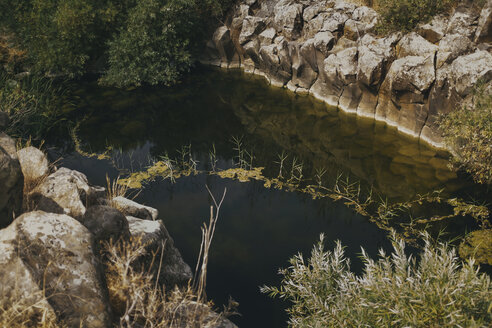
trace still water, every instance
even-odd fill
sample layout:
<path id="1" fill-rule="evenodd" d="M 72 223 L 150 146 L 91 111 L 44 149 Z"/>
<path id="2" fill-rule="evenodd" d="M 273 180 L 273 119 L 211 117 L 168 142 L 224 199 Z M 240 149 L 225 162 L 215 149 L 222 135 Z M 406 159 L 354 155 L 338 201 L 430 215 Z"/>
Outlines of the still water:
<path id="1" fill-rule="evenodd" d="M 466 194 L 473 190 L 473 185 L 448 169 L 447 153 L 429 148 L 399 134 L 395 130 L 371 121 L 344 114 L 308 96 L 297 96 L 285 90 L 270 87 L 260 78 L 235 71 L 223 71 L 203 68 L 196 71 L 178 86 L 171 88 L 142 88 L 131 90 L 103 88 L 94 83 L 84 83 L 78 92 L 79 112 L 83 114 L 76 134 L 84 153 L 109 154 L 106 159 L 84 156 L 70 148 L 52 148 L 52 158 L 62 157 L 61 164 L 85 173 L 93 184 L 105 185 L 106 173 L 112 178 L 141 170 L 163 157 L 180 159 L 185 152 L 201 170 L 209 170 L 215 165 L 220 170 L 240 165 L 239 158 L 252 167 L 264 167 L 265 176 L 278 177 L 282 166 L 282 175 L 288 177 L 296 166 L 302 180 L 319 181 L 328 185 L 341 175 L 357 181 L 391 200 L 409 200 L 419 194 L 442 188 L 445 195 Z M 321 233 L 325 234 L 329 248 L 339 239 L 345 246 L 355 272 L 361 272 L 361 263 L 358 257 L 362 245 L 374 258 L 379 248 L 391 249 L 386 233 L 344 205 L 327 199 L 315 200 L 307 194 L 265 188 L 259 180 L 245 183 L 202 173 L 180 178 L 173 183 L 159 177 L 147 182 L 136 200 L 156 208 L 186 261 L 194 268 L 200 244 L 200 225 L 208 219 L 210 200 L 205 185 L 218 197 L 227 189 L 210 255 L 207 294 L 219 308 L 231 297 L 238 302 L 240 315 L 231 319 L 241 327 L 286 327 L 285 303 L 271 299 L 259 292 L 259 285 L 279 285 L 278 268 L 288 266 L 288 259 L 298 252 L 307 255 Z"/>

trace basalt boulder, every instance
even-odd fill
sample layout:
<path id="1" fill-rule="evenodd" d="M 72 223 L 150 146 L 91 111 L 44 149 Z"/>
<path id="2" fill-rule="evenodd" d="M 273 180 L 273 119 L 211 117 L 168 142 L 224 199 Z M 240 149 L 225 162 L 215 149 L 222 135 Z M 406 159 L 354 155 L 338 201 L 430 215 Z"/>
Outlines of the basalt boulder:
<path id="1" fill-rule="evenodd" d="M 57 319 L 69 327 L 88 327 L 101 328 L 110 326 L 111 314 L 99 264 L 94 253 L 93 236 L 81 223 L 68 216 L 38 211 L 27 213 L 19 217 L 8 227 L 0 231 L 0 291 L 2 308 L 9 308 L 17 302 L 38 302 L 48 315 L 56 315 Z"/>
<path id="2" fill-rule="evenodd" d="M 105 196 L 105 189 L 100 187 L 96 187 L 89 185 L 86 175 L 79 172 L 65 168 L 61 168 L 44 179 L 32 192 L 30 196 L 34 204 L 34 208 L 40 210 L 51 213 L 66 214 L 80 220 L 84 215 L 86 211 L 86 206 L 95 203 L 97 199 Z"/>

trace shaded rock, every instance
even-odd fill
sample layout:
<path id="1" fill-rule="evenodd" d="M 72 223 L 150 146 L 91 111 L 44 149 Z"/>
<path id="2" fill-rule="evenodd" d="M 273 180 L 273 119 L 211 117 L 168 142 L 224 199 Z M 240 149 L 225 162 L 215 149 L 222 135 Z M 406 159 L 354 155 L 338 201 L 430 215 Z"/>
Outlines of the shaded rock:
<path id="1" fill-rule="evenodd" d="M 318 15 L 314 18 L 308 21 L 304 21 L 303 32 L 304 38 L 307 39 L 312 38 L 314 35 L 322 30 L 325 20 L 326 20 L 333 14 L 333 10 L 330 11 L 332 12 L 323 12 Z"/>
<path id="2" fill-rule="evenodd" d="M 235 48 L 231 38 L 231 34 L 229 29 L 225 26 L 220 26 L 215 32 L 213 36 L 213 41 L 215 45 L 220 57 L 222 61 L 229 62 L 232 60 L 235 53 Z"/>
<path id="3" fill-rule="evenodd" d="M 48 303 L 59 319 L 66 323 L 70 327 L 110 327 L 110 311 L 108 307 L 108 301 L 104 291 L 97 260 L 93 253 L 93 238 L 90 232 L 81 224 L 69 216 L 37 211 L 24 214 L 19 217 L 7 228 L 0 232 L 0 277 L 2 277 L 2 285 L 16 286 L 15 280 L 20 278 L 11 273 L 18 273 L 27 279 L 22 281 L 22 289 L 26 296 L 33 295 Z M 16 302 L 17 298 L 3 301 Z M 4 292 L 6 287 L 0 287 Z"/>
<path id="4" fill-rule="evenodd" d="M 251 16 L 247 16 L 244 20 L 242 26 L 241 32 L 239 36 L 239 43 L 242 45 L 253 39 L 253 36 L 260 34 L 264 30 L 265 26 L 265 21 L 263 18 Z"/>
<path id="5" fill-rule="evenodd" d="M 290 56 L 292 60 L 292 79 L 290 83 L 294 86 L 294 90 L 297 86 L 299 88 L 308 89 L 311 87 L 318 76 L 318 74 L 312 66 L 316 66 L 316 57 L 314 45 L 314 40 L 310 39 L 312 40 L 306 45 L 301 44 L 297 43 L 289 43 L 289 50 Z M 303 52 L 304 56 L 301 52 L 302 46 L 304 46 Z"/>
<path id="6" fill-rule="evenodd" d="M 38 180 L 43 177 L 47 176 L 49 173 L 49 166 L 47 158 L 45 154 L 40 150 L 34 147 L 27 147 L 18 151 L 17 153 L 23 174 L 25 179 L 32 181 Z"/>
<path id="7" fill-rule="evenodd" d="M 107 241 L 111 240 L 116 241 L 121 238 L 128 239 L 130 235 L 127 221 L 125 215 L 113 207 L 101 205 L 96 205 L 88 208 L 80 222 L 93 234 L 96 241 Z"/>
<path id="8" fill-rule="evenodd" d="M 374 28 L 375 24 L 370 24 L 362 22 L 357 21 L 352 19 L 350 19 L 345 22 L 344 27 L 344 36 L 349 39 L 355 41 L 359 39 Z"/>
<path id="9" fill-rule="evenodd" d="M 0 227 L 5 227 L 12 221 L 15 214 L 19 214 L 21 212 L 23 187 L 24 181 L 20 165 L 17 154 L 14 140 L 4 133 L 0 131 Z"/>
<path id="10" fill-rule="evenodd" d="M 143 220 L 135 217 L 127 216 L 130 233 L 134 240 L 140 239 L 143 244 L 146 245 L 147 253 L 140 259 L 140 263 L 148 264 L 153 263 L 152 271 L 156 276 L 159 269 L 159 261 L 162 253 L 162 265 L 159 278 L 160 282 L 166 285 L 168 289 L 175 285 L 182 286 L 186 285 L 192 277 L 192 271 L 188 264 L 185 263 L 178 249 L 174 246 L 174 242 L 167 230 L 161 221 L 157 221 Z M 156 254 L 157 258 L 152 263 L 152 254 Z"/>
<path id="11" fill-rule="evenodd" d="M 138 203 L 120 196 L 111 199 L 111 204 L 127 216 L 131 216 L 146 220 L 157 220 L 159 215 L 158 210 L 154 208 L 142 205 Z"/>
<path id="12" fill-rule="evenodd" d="M 243 46 L 244 53 L 247 58 L 251 59 L 254 64 L 253 66 L 259 67 L 260 65 L 260 53 L 259 55 L 260 45 L 258 39 L 254 39 Z"/>
<path id="13" fill-rule="evenodd" d="M 434 56 L 437 51 L 438 51 L 438 47 L 425 39 L 415 32 L 411 32 L 401 38 L 400 42 L 398 43 L 396 47 L 398 58 L 409 56 Z"/>
<path id="14" fill-rule="evenodd" d="M 52 213 L 65 214 L 69 215 L 77 219 L 81 219 L 85 213 L 87 204 L 95 203 L 98 198 L 104 197 L 105 193 L 105 189 L 100 187 L 93 187 L 89 185 L 86 176 L 79 172 L 65 168 L 61 168 L 42 181 L 43 182 L 32 191 L 31 197 L 37 209 Z"/>
<path id="15" fill-rule="evenodd" d="M 281 0 L 274 6 L 274 26 L 277 31 L 292 40 L 294 40 L 300 37 L 303 25 L 303 21 L 302 17 L 303 11 L 303 6 L 294 0 Z"/>
<path id="16" fill-rule="evenodd" d="M 469 38 L 462 35 L 456 34 L 447 34 L 439 43 L 439 50 L 437 54 L 437 58 L 436 67 L 438 68 L 442 67 L 445 63 L 451 63 L 454 59 L 471 51 L 473 45 Z"/>
<path id="17" fill-rule="evenodd" d="M 446 34 L 460 34 L 471 39 L 472 39 L 475 34 L 477 27 L 478 14 L 475 11 L 472 6 L 466 4 L 462 4 L 457 7 L 454 13 L 450 19 L 446 30 Z"/>
<path id="18" fill-rule="evenodd" d="M 438 15 L 433 18 L 431 22 L 426 24 L 422 24 L 418 26 L 417 31 L 421 36 L 432 43 L 436 43 L 440 41 L 446 33 L 447 28 L 448 24 L 448 18 L 442 15 Z"/>
<path id="19" fill-rule="evenodd" d="M 9 125 L 10 124 L 10 120 L 8 114 L 1 110 L 0 111 L 0 132 L 4 131 Z"/>
<path id="20" fill-rule="evenodd" d="M 484 42 L 488 43 L 492 42 L 492 0 L 488 0 L 481 12 L 478 22 L 478 24 L 475 35 L 474 40 L 475 43 Z"/>

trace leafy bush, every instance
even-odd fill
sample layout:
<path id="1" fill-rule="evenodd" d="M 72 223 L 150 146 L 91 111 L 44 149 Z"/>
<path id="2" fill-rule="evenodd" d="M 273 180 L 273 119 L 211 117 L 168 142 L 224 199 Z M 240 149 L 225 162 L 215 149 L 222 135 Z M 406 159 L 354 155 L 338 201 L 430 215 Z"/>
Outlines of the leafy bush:
<path id="1" fill-rule="evenodd" d="M 444 11 L 457 1 L 455 0 L 377 0 L 377 9 L 381 16 L 381 20 L 376 29 L 381 33 L 396 31 L 409 31 L 416 27 L 418 23 L 427 21 L 437 14 Z"/>
<path id="2" fill-rule="evenodd" d="M 462 264 L 458 262 L 455 250 L 444 244 L 433 245 L 426 235 L 425 245 L 418 262 L 413 257 L 405 255 L 405 243 L 401 240 L 393 240 L 394 251 L 388 256 L 381 249 L 379 261 L 373 261 L 363 250 L 362 255 L 365 266 L 364 273 L 359 277 L 351 272 L 349 261 L 345 256 L 342 245 L 338 241 L 333 251 L 324 251 L 322 235 L 320 242 L 313 248 L 310 259 L 306 262 L 300 254 L 291 259 L 289 268 L 280 271 L 283 276 L 281 287 L 263 287 L 262 291 L 290 301 L 294 304 L 288 311 L 290 315 L 289 326 L 294 327 L 483 327 L 491 323 L 492 290 L 489 276 L 479 273 L 472 260 Z"/>
<path id="3" fill-rule="evenodd" d="M 188 69 L 191 64 L 193 55 L 200 49 L 203 42 L 217 20 L 231 4 L 233 0 L 37 0 L 4 0 L 0 5 L 0 35 L 11 32 L 15 35 L 20 51 L 26 51 L 31 73 L 42 75 L 64 75 L 72 78 L 86 73 L 89 67 L 108 71 L 104 80 L 109 84 L 120 86 L 162 83 L 170 84 L 176 82 L 180 74 Z M 107 56 L 109 54 L 109 68 L 104 66 Z"/>
<path id="4" fill-rule="evenodd" d="M 222 13 L 228 2 L 212 0 L 205 1 L 193 0 L 142 0 L 133 8 L 129 12 L 127 21 L 121 28 L 119 34 L 109 44 L 109 68 L 101 81 L 106 84 L 122 87 L 145 83 L 153 85 L 161 83 L 168 85 L 175 83 L 183 73 L 189 69 L 193 62 L 193 56 L 201 46 L 211 25 L 210 19 Z"/>
<path id="5" fill-rule="evenodd" d="M 480 183 L 488 184 L 492 183 L 492 94 L 483 82 L 478 83 L 473 92 L 473 106 L 464 108 L 442 116 L 439 121 L 440 127 L 444 137 L 444 141 L 453 149 L 455 163 L 473 176 L 474 180 Z"/>

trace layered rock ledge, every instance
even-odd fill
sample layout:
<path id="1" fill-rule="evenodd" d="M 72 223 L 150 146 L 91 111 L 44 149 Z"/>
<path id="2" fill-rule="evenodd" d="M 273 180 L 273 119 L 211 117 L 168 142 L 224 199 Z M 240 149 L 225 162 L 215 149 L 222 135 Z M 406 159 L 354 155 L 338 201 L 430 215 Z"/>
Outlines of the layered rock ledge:
<path id="1" fill-rule="evenodd" d="M 336 106 L 344 111 L 384 122 L 435 147 L 444 148 L 436 120 L 438 116 L 460 108 L 478 81 L 483 80 L 491 85 L 492 73 L 491 34 L 492 0 L 488 1 L 481 12 L 465 2 L 456 7 L 451 14 L 437 16 L 429 23 L 420 25 L 415 31 L 407 34 L 395 33 L 380 38 L 373 33 L 380 15 L 371 8 L 337 0 L 239 0 L 223 24 L 217 29 L 208 43 L 202 59 L 202 63 L 228 68 L 241 68 L 246 72 L 264 76 L 272 86 L 284 87 L 298 94 L 310 94 L 332 106 Z"/>

